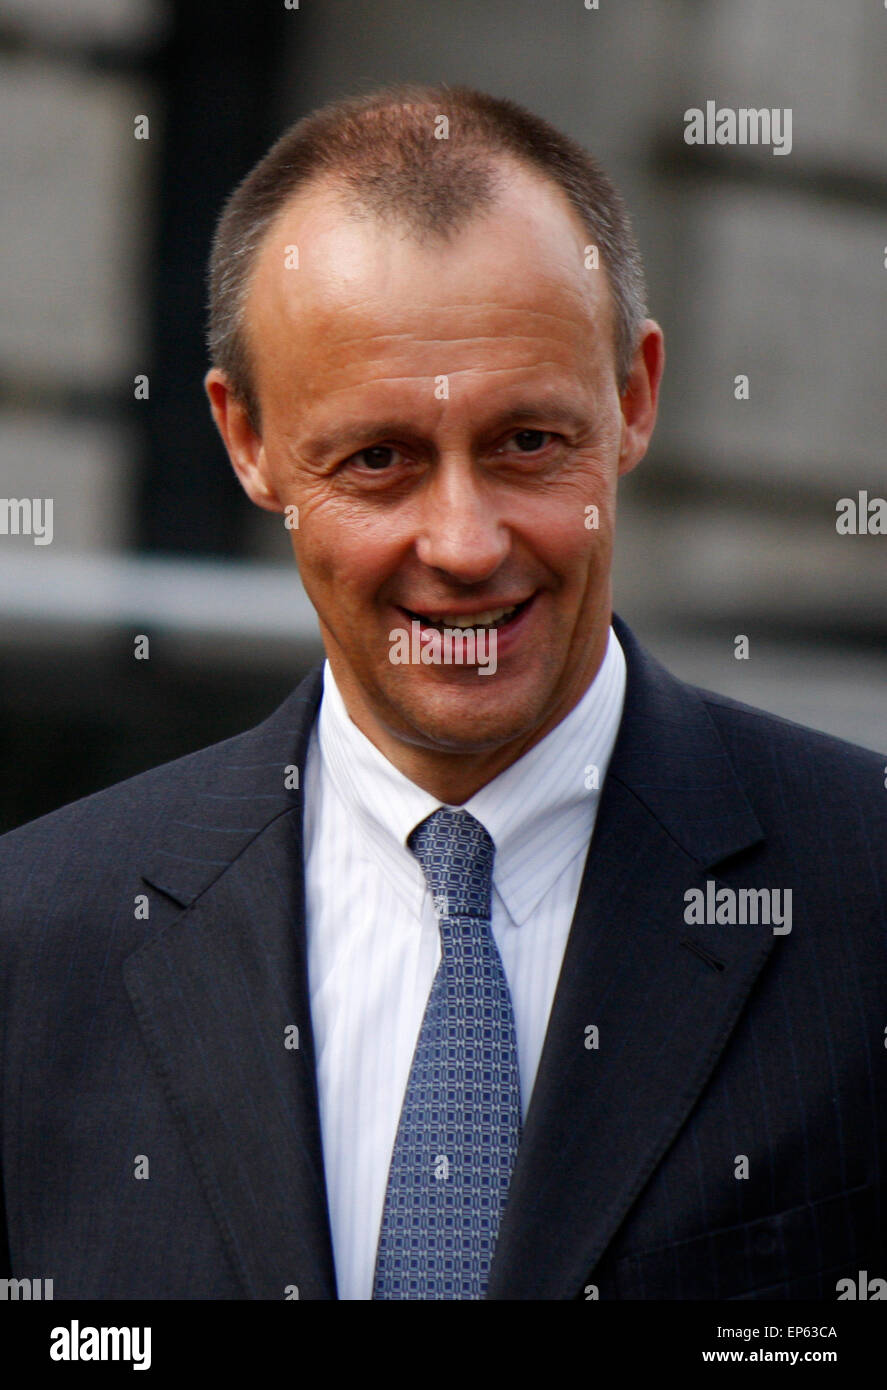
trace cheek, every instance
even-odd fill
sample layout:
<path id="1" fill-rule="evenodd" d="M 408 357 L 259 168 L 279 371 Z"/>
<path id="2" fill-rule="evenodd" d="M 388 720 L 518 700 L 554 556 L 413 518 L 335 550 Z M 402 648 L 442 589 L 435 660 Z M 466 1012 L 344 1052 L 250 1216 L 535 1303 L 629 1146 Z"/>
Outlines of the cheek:
<path id="1" fill-rule="evenodd" d="M 598 527 L 586 529 L 585 522 L 594 520 L 593 514 L 583 514 L 575 524 L 559 533 L 551 533 L 546 554 L 548 565 L 561 582 L 561 591 L 567 594 L 581 595 L 602 575 L 608 573 L 611 548 L 611 532 L 602 515 Z"/>
<path id="2" fill-rule="evenodd" d="M 291 491 L 292 497 L 298 501 L 299 515 L 298 529 L 292 535 L 293 548 L 300 571 L 307 588 L 309 577 L 316 582 L 329 583 L 338 578 L 340 571 L 346 569 L 350 553 L 349 536 L 353 531 L 347 514 L 327 488 L 298 477 Z"/>
<path id="3" fill-rule="evenodd" d="M 556 572 L 564 575 L 594 567 L 608 552 L 611 545 L 615 513 L 615 491 L 604 476 L 588 471 L 560 491 L 538 496 L 529 503 L 518 528 L 524 542 Z M 525 518 L 528 514 L 533 518 L 529 523 Z"/>
<path id="4" fill-rule="evenodd" d="M 397 553 L 386 528 L 355 523 L 353 519 L 334 518 L 331 511 L 322 516 L 319 512 L 307 518 L 301 517 L 299 531 L 292 534 L 293 550 L 305 589 L 311 597 L 323 590 L 327 596 L 327 606 L 352 607 L 371 602 L 384 576 L 396 567 Z"/>
<path id="5" fill-rule="evenodd" d="M 275 482 L 283 501 L 298 507 L 298 526 L 290 532 L 291 545 L 305 590 L 318 608 L 328 613 L 334 609 L 354 608 L 374 594 L 382 577 L 396 565 L 398 551 L 390 518 L 357 506 L 353 499 L 339 495 L 326 479 L 313 477 L 302 467 L 288 459 L 284 450 L 268 451 L 275 470 Z"/>
<path id="6" fill-rule="evenodd" d="M 300 518 L 299 530 L 292 532 L 292 547 L 302 581 L 309 594 L 315 585 L 327 585 L 334 579 L 336 571 L 335 548 L 330 546 L 323 533 L 307 525 L 303 514 Z"/>

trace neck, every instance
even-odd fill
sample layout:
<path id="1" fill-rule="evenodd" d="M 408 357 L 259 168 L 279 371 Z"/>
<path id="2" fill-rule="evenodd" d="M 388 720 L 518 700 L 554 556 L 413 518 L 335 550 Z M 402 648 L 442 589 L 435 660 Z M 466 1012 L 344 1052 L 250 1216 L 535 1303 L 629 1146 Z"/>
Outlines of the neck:
<path id="1" fill-rule="evenodd" d="M 380 753 L 409 780 L 445 804 L 461 805 L 535 746 L 575 708 L 597 675 L 606 652 L 609 629 L 609 620 L 592 644 L 588 660 L 535 727 L 499 745 L 478 750 L 455 751 L 450 748 L 437 749 L 416 741 L 385 722 L 371 707 L 364 692 L 346 669 L 340 672 L 339 663 L 330 655 L 330 664 L 348 716 Z"/>

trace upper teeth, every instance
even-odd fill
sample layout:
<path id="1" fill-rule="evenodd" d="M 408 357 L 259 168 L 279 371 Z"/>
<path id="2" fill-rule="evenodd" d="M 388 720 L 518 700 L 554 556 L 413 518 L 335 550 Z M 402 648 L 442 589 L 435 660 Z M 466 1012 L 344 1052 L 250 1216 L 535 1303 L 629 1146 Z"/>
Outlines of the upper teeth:
<path id="1" fill-rule="evenodd" d="M 519 604 L 509 608 L 502 608 L 469 615 L 451 614 L 441 615 L 438 619 L 428 620 L 451 627 L 464 628 L 487 626 L 498 621 L 506 615 L 514 612 Z"/>

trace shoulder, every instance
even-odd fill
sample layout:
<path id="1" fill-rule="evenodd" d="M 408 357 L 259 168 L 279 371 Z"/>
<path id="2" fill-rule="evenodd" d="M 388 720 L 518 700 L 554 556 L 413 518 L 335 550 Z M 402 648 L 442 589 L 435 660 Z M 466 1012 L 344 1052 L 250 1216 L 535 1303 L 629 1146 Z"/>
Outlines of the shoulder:
<path id="1" fill-rule="evenodd" d="M 642 756 L 667 758 L 676 751 L 683 762 L 727 754 L 737 766 L 763 778 L 768 768 L 781 778 L 808 780 L 813 776 L 867 787 L 870 792 L 885 793 L 885 755 L 688 682 L 668 670 L 637 639 L 621 618 L 614 614 L 613 624 L 626 657 L 627 679 L 623 722 L 643 731 Z M 712 729 L 719 736 L 712 745 Z"/>
<path id="2" fill-rule="evenodd" d="M 830 873 L 848 884 L 852 866 L 865 866 L 866 879 L 887 886 L 887 758 L 882 754 L 720 695 L 700 689 L 695 690 L 716 729 L 728 759 L 750 805 L 775 846 L 779 845 L 797 867 L 804 863 L 812 879 Z"/>
<path id="3" fill-rule="evenodd" d="M 817 771 L 821 776 L 860 778 L 885 790 L 885 755 L 720 694 L 697 687 L 691 687 L 702 702 L 725 743 L 744 759 L 754 756 L 762 767 L 769 759 L 774 768 L 784 772 L 794 768 L 803 776 Z"/>
<path id="4" fill-rule="evenodd" d="M 76 873 L 78 857 L 92 862 L 148 842 L 174 816 L 186 817 L 209 799 L 260 796 L 264 781 L 282 787 L 283 781 L 274 777 L 274 765 L 297 761 L 307 733 L 311 728 L 322 688 L 321 667 L 315 668 L 281 705 L 261 724 L 234 736 L 148 770 L 67 805 L 0 836 L 0 885 L 6 884 L 8 892 L 25 870 L 31 877 L 67 858 L 71 873 Z"/>
<path id="5" fill-rule="evenodd" d="M 887 760 L 882 754 L 682 680 L 667 669 L 641 645 L 622 621 L 613 619 L 628 662 L 624 714 L 613 762 L 616 775 L 662 816 L 685 817 L 698 826 L 709 822 L 714 841 L 719 820 L 737 816 L 742 803 L 752 812 L 771 856 L 782 864 L 818 878 L 829 870 L 837 880 L 841 863 L 865 864 L 879 885 L 887 881 Z"/>

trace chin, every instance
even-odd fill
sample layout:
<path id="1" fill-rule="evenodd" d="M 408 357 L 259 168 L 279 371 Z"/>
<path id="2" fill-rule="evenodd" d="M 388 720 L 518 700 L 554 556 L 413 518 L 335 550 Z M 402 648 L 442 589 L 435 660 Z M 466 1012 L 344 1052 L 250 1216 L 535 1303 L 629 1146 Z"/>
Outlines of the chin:
<path id="1" fill-rule="evenodd" d="M 474 684 L 459 691 L 454 698 L 454 692 L 438 692 L 426 698 L 398 699 L 393 703 L 407 726 L 402 735 L 426 748 L 468 753 L 489 751 L 528 734 L 537 726 L 543 716 L 536 709 L 537 700 L 506 698 L 493 688 L 496 677 L 478 677 L 478 681 L 489 681 L 491 686 L 486 699 L 480 698 Z"/>

